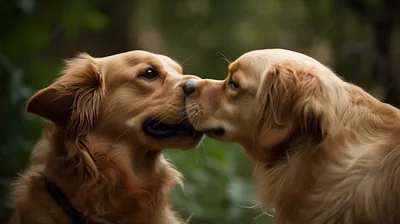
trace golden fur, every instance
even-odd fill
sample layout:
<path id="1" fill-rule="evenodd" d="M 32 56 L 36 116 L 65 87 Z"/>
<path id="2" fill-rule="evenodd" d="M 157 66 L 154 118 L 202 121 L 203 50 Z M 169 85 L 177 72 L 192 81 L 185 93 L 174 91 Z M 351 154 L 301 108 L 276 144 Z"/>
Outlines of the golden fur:
<path id="1" fill-rule="evenodd" d="M 35 146 L 30 159 L 30 166 L 20 177 L 14 185 L 12 195 L 12 204 L 14 212 L 9 223 L 65 224 L 70 222 L 69 218 L 49 194 L 44 183 L 45 176 L 59 187 L 77 210 L 85 215 L 86 223 L 111 223 L 130 224 L 134 223 L 169 224 L 182 223 L 180 217 L 173 211 L 168 203 L 169 194 L 173 187 L 180 182 L 180 175 L 163 157 L 162 148 L 175 148 L 190 149 L 195 147 L 201 139 L 202 135 L 177 135 L 159 139 L 146 134 L 142 129 L 143 122 L 147 119 L 155 119 L 167 124 L 183 122 L 183 95 L 181 89 L 184 81 L 195 76 L 183 76 L 181 67 L 168 57 L 143 51 L 132 51 L 103 58 L 94 58 L 86 54 L 82 54 L 66 63 L 66 68 L 61 77 L 48 87 L 37 92 L 27 103 L 27 112 L 35 114 L 46 120 L 48 124 L 41 139 Z M 142 75 L 151 67 L 157 76 L 153 79 L 145 79 Z"/>
<path id="2" fill-rule="evenodd" d="M 254 163 L 254 178 L 260 202 L 265 210 L 274 212 L 276 223 L 326 224 L 347 223 L 393 224 L 400 222 L 400 112 L 397 108 L 379 101 L 360 88 L 341 79 L 325 66 L 310 57 L 299 53 L 281 49 L 267 49 L 246 53 L 230 64 L 227 78 L 223 81 L 209 80 L 196 81 L 196 92 L 187 97 L 186 101 L 188 116 L 197 129 L 205 132 L 214 139 L 237 142 L 243 146 Z"/>

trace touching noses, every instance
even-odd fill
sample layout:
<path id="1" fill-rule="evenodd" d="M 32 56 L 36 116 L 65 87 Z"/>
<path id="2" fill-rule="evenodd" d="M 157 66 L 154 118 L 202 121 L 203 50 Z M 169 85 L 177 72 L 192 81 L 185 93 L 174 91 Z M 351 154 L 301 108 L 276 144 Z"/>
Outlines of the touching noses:
<path id="1" fill-rule="evenodd" d="M 193 94 L 196 90 L 196 88 L 197 80 L 193 79 L 188 79 L 190 80 L 185 81 L 183 85 L 183 89 L 184 93 L 185 96 L 189 96 Z"/>

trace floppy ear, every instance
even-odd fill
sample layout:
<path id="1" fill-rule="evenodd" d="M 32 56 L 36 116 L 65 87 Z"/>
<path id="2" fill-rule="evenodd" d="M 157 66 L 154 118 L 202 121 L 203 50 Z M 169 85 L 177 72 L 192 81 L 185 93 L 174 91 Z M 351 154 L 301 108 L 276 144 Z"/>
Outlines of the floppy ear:
<path id="1" fill-rule="evenodd" d="M 75 58 L 66 62 L 66 67 L 61 77 L 48 87 L 39 91 L 27 101 L 26 111 L 37 115 L 53 122 L 58 126 L 66 128 L 66 140 L 72 140 L 81 135 L 85 135 L 93 128 L 95 120 L 97 120 L 99 107 L 103 92 L 101 76 L 98 70 L 98 66 L 93 58 L 86 54 L 80 54 Z"/>
<path id="2" fill-rule="evenodd" d="M 296 70 L 289 65 L 276 65 L 269 67 L 264 76 L 264 81 L 261 88 L 264 90 L 265 104 L 264 115 L 266 119 L 272 119 L 278 125 L 284 125 L 287 120 L 296 123 L 302 132 L 318 134 L 322 138 L 328 133 L 331 127 L 333 117 L 332 108 L 329 101 L 329 96 L 327 91 L 323 86 L 318 77 L 311 73 L 313 71 L 301 71 Z"/>
<path id="3" fill-rule="evenodd" d="M 66 62 L 66 66 L 62 76 L 48 87 L 39 91 L 27 101 L 26 111 L 37 115 L 47 120 L 54 122 L 58 127 L 62 127 L 64 135 L 62 141 L 68 149 L 66 152 L 68 159 L 73 159 L 77 164 L 84 163 L 82 167 L 89 175 L 92 179 L 91 184 L 98 178 L 98 171 L 91 154 L 88 146 L 86 136 L 92 130 L 97 119 L 101 100 L 104 94 L 101 75 L 99 72 L 99 67 L 94 58 L 86 54 L 80 54 L 75 58 Z"/>

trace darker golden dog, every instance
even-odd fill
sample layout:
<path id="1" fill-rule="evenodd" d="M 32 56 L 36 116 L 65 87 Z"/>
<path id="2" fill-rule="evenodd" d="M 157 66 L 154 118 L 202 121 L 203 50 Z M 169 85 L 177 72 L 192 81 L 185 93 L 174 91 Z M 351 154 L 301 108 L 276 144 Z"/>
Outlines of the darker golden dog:
<path id="1" fill-rule="evenodd" d="M 192 149 L 202 140 L 202 134 L 194 130 L 184 118 L 182 84 L 186 80 L 195 76 L 183 76 L 181 67 L 168 57 L 143 51 L 133 51 L 102 58 L 94 58 L 84 53 L 67 62 L 63 75 L 48 87 L 39 91 L 29 99 L 26 108 L 27 112 L 40 116 L 47 121 L 48 127 L 32 153 L 30 166 L 13 186 L 12 203 L 14 210 L 10 223 L 64 224 L 69 223 L 129 223 L 174 224 L 182 221 L 168 205 L 169 192 L 180 180 L 180 176 L 163 157 L 163 149 L 168 148 Z"/>
<path id="2" fill-rule="evenodd" d="M 319 224 L 355 223 L 360 224 L 391 224 L 400 223 L 400 110 L 376 99 L 360 88 L 342 80 L 329 69 L 317 61 L 305 55 L 291 51 L 279 49 L 267 49 L 246 53 L 230 64 L 227 78 L 223 81 L 207 80 L 187 80 L 184 86 L 187 113 L 190 120 L 199 130 L 218 140 L 238 142 L 243 146 L 254 163 L 254 177 L 260 201 L 264 209 L 275 212 L 276 223 Z"/>

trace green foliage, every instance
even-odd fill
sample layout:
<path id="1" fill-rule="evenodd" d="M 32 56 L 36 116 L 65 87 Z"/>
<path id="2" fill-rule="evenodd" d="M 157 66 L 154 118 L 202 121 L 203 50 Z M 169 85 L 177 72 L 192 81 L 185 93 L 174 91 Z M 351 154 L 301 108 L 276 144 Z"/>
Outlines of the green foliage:
<path id="1" fill-rule="evenodd" d="M 183 174 L 185 178 L 183 188 L 177 188 L 172 197 L 172 201 L 178 210 L 193 216 L 192 223 L 251 223 L 253 218 L 255 223 L 264 223 L 269 219 L 265 216 L 261 217 L 261 211 L 253 208 L 255 205 L 255 200 L 250 186 L 251 164 L 243 149 L 237 145 L 218 142 L 210 139 L 206 139 L 196 150 L 186 152 L 175 150 L 167 152 L 167 156 Z"/>

